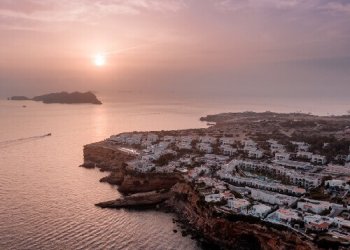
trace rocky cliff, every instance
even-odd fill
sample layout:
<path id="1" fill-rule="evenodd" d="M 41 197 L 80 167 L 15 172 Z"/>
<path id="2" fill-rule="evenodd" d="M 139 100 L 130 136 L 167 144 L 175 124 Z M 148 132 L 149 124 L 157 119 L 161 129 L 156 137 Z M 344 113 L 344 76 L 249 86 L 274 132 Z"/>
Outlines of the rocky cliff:
<path id="1" fill-rule="evenodd" d="M 259 219 L 243 216 L 230 216 L 218 214 L 213 207 L 204 203 L 190 183 L 180 182 L 172 187 L 173 196 L 165 202 L 170 206 L 186 221 L 206 238 L 225 248 L 236 249 L 279 249 L 283 250 L 296 249 L 302 250 L 311 249 L 317 249 L 313 243 L 302 238 L 297 234 L 289 231 L 287 228 L 273 226 L 262 223 Z"/>
<path id="2" fill-rule="evenodd" d="M 102 182 L 107 182 L 115 185 L 119 185 L 118 190 L 125 194 L 154 191 L 157 190 L 170 189 L 175 184 L 176 184 L 181 176 L 177 174 L 157 173 L 150 173 L 144 174 L 128 170 L 126 162 L 133 160 L 136 156 L 120 150 L 118 146 L 109 143 L 105 141 L 86 145 L 84 148 L 84 162 L 81 166 L 88 168 L 98 168 L 102 171 L 109 171 L 110 175 L 101 179 Z"/>
<path id="3" fill-rule="evenodd" d="M 179 176 L 175 174 L 151 173 L 143 174 L 139 173 L 135 173 L 128 171 L 124 176 L 123 182 L 120 185 L 118 189 L 121 192 L 125 194 L 144 192 L 147 192 L 156 190 L 169 189 L 178 182 Z"/>
<path id="4" fill-rule="evenodd" d="M 116 200 L 102 202 L 95 205 L 98 206 L 102 208 L 139 208 L 140 206 L 144 207 L 153 206 L 162 202 L 170 198 L 171 193 L 167 191 L 160 192 L 154 192 L 156 191 L 151 192 L 139 193 L 120 198 Z"/>
<path id="5" fill-rule="evenodd" d="M 102 171 L 109 171 L 110 175 L 103 178 L 100 181 L 109 183 L 114 185 L 118 185 L 122 183 L 124 179 L 126 163 L 128 161 L 135 159 L 136 156 L 122 151 L 116 146 L 107 142 L 103 141 L 103 142 L 94 143 L 90 144 L 84 146 L 84 162 L 81 166 L 88 168 L 98 168 Z"/>

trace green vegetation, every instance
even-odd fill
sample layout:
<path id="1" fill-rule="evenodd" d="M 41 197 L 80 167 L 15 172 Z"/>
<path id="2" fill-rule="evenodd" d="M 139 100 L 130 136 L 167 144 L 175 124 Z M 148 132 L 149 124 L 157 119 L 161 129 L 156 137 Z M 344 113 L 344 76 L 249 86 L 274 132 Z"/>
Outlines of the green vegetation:
<path id="1" fill-rule="evenodd" d="M 177 158 L 176 157 L 174 154 L 168 153 L 169 154 L 165 154 L 159 157 L 159 159 L 153 161 L 153 163 L 159 166 L 164 166 L 166 165 L 171 161 Z"/>
<path id="2" fill-rule="evenodd" d="M 313 127 L 317 126 L 317 123 L 315 121 L 303 120 L 296 120 L 298 121 L 292 120 L 287 120 L 289 121 L 281 122 L 280 124 L 282 127 L 293 128 Z"/>
<path id="3" fill-rule="evenodd" d="M 295 132 L 292 136 L 293 140 L 298 141 L 302 141 L 307 143 L 311 145 L 310 150 L 312 152 L 317 153 L 323 155 L 327 157 L 327 160 L 332 160 L 338 155 L 345 155 L 349 154 L 349 150 L 350 142 L 349 140 L 341 139 L 343 140 L 338 140 L 333 136 L 317 136 L 315 135 L 311 136 L 307 136 L 300 134 L 295 134 Z M 329 144 L 325 147 L 324 143 Z"/>
<path id="4" fill-rule="evenodd" d="M 320 186 L 320 187 L 313 189 L 311 189 L 309 193 L 308 198 L 317 200 L 330 201 L 331 198 L 329 194 L 325 193 L 324 187 Z"/>

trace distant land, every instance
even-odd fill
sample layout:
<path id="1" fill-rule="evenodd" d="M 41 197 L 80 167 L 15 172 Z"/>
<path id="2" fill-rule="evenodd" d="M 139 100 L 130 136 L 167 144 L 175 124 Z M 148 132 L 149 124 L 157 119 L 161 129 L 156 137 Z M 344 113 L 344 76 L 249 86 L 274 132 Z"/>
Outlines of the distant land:
<path id="1" fill-rule="evenodd" d="M 97 99 L 96 95 L 89 91 L 84 93 L 78 92 L 74 92 L 70 93 L 66 92 L 52 93 L 47 94 L 38 96 L 31 98 L 29 98 L 25 96 L 13 96 L 8 100 L 26 100 L 41 101 L 44 103 L 48 104 L 52 103 L 71 104 L 87 103 L 94 104 L 102 104 L 102 102 L 101 101 Z"/>

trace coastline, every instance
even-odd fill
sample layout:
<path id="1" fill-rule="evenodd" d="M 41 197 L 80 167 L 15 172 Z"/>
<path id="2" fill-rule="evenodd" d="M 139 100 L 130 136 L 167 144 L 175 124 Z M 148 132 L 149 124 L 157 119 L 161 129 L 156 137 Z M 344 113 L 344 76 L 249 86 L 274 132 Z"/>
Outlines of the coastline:
<path id="1" fill-rule="evenodd" d="M 312 242 L 305 241 L 305 238 L 300 236 L 284 227 L 269 227 L 262 225 L 260 221 L 254 218 L 238 216 L 236 217 L 216 217 L 220 214 L 210 208 L 206 211 L 196 204 L 200 203 L 200 199 L 193 187 L 177 174 L 175 178 L 180 178 L 176 184 L 163 178 L 168 175 L 161 175 L 154 179 L 159 174 L 141 174 L 127 170 L 125 160 L 133 159 L 133 156 L 123 151 L 106 141 L 91 144 L 84 146 L 84 164 L 81 166 L 89 168 L 95 167 L 103 171 L 111 172 L 108 177 L 100 179 L 114 185 L 119 185 L 118 190 L 124 195 L 121 199 L 103 202 L 94 205 L 104 208 L 159 209 L 160 211 L 173 212 L 177 215 L 180 227 L 184 228 L 182 235 L 185 236 L 192 233 L 192 237 L 199 239 L 203 237 L 203 241 L 210 245 L 226 249 L 246 244 L 253 244 L 256 249 L 289 249 L 296 246 L 296 249 L 315 249 L 316 245 Z M 167 192 L 161 199 L 148 203 L 150 193 L 157 195 L 157 191 Z M 138 199 L 134 201 L 129 194 L 139 194 Z M 284 246 L 280 242 L 293 242 Z M 112 177 L 114 173 L 118 173 L 118 177 Z M 133 185 L 139 186 L 136 191 Z M 256 248 L 259 243 L 261 248 Z"/>
<path id="2" fill-rule="evenodd" d="M 123 133 L 100 142 L 84 145 L 84 167 L 96 167 L 103 171 L 110 171 L 109 175 L 99 180 L 118 186 L 118 191 L 124 195 L 121 199 L 102 202 L 95 205 L 102 208 L 153 209 L 175 213 L 185 229 L 182 236 L 189 234 L 222 249 L 325 249 L 329 248 L 346 249 L 349 245 L 348 241 L 331 236 L 324 229 L 317 234 L 300 222 L 300 218 L 323 218 L 333 221 L 327 225 L 335 228 L 337 218 L 327 217 L 332 208 L 322 217 L 317 212 L 297 210 L 297 204 L 310 201 L 322 203 L 311 196 L 318 193 L 313 191 L 325 186 L 325 179 L 317 177 L 325 170 L 324 165 L 335 158 L 337 152 L 325 155 L 312 155 L 323 161 L 312 164 L 297 158 L 296 147 L 292 140 L 308 140 L 303 134 L 308 134 L 313 140 L 317 137 L 330 142 L 328 144 L 323 141 L 323 145 L 337 145 L 338 140 L 345 151 L 347 146 L 346 140 L 350 139 L 347 126 L 350 116 L 328 117 L 297 113 L 288 114 L 243 112 L 244 113 L 227 113 L 205 117 L 200 120 L 216 123 L 206 129 L 196 129 Z M 269 192 L 287 200 L 279 204 L 253 197 L 253 191 L 267 194 Z M 255 214 L 251 207 L 268 208 L 267 214 Z M 292 157 L 291 161 L 278 161 L 275 157 Z M 301 147 L 311 147 L 307 142 L 295 142 Z M 309 178 L 307 182 L 294 182 L 295 178 Z M 327 203 L 334 208 L 343 211 L 339 204 Z M 276 155 L 268 145 L 279 146 Z M 285 213 L 288 219 L 280 219 L 277 213 Z M 254 153 L 253 158 L 246 151 L 247 144 L 252 144 L 247 148 Z M 293 168 L 303 168 L 304 175 L 297 171 Z M 235 208 L 230 202 L 237 202 L 239 207 Z M 322 153 L 328 153 L 322 146 Z"/>

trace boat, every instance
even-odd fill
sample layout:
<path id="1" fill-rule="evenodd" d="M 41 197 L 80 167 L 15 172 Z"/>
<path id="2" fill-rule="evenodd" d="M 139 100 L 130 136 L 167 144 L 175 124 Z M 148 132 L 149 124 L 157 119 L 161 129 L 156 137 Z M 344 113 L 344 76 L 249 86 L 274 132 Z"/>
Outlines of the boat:
<path id="1" fill-rule="evenodd" d="M 47 136 L 51 136 L 53 134 L 49 133 L 47 134 L 45 135 Z"/>

